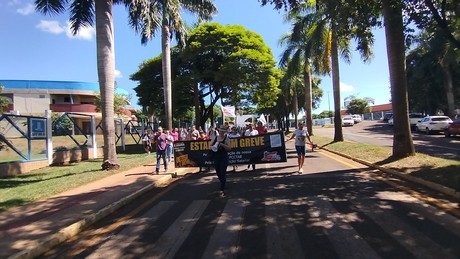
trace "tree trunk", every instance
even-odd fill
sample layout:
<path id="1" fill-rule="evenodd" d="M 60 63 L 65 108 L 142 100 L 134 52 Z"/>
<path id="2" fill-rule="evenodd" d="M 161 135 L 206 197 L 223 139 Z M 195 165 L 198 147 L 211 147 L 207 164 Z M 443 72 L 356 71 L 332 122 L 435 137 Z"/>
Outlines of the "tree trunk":
<path id="1" fill-rule="evenodd" d="M 120 167 L 117 157 L 115 135 L 114 110 L 114 86 L 115 82 L 114 77 L 115 64 L 114 57 L 114 50 L 113 21 L 112 10 L 113 0 L 101 0 L 99 1 L 95 1 L 96 25 L 97 58 L 98 78 L 100 87 L 102 119 L 102 124 L 104 144 L 103 148 L 104 160 L 102 168 L 106 170 L 117 169 Z"/>
<path id="2" fill-rule="evenodd" d="M 338 48 L 337 39 L 337 35 L 335 31 L 335 27 L 334 24 L 332 28 L 331 47 L 331 63 L 332 71 L 333 89 L 334 113 L 335 111 L 334 118 L 334 131 L 335 129 L 334 138 L 334 142 L 339 142 L 344 140 L 343 136 L 341 116 L 341 112 L 340 101 L 341 103 L 340 94 L 340 86 L 339 65 Z"/>
<path id="3" fill-rule="evenodd" d="M 171 90 L 172 92 L 171 81 L 171 67 L 170 44 L 170 34 L 169 27 L 167 22 L 164 17 L 163 21 L 161 38 L 162 44 L 162 64 L 163 86 L 164 90 L 165 112 L 165 117 L 166 121 L 164 124 L 165 128 L 171 130 L 172 128 L 172 95 Z"/>
<path id="4" fill-rule="evenodd" d="M 441 63 L 442 69 L 444 76 L 444 84 L 446 89 L 447 109 L 447 114 L 450 118 L 454 119 L 456 114 L 455 111 L 455 101 L 453 87 L 453 80 L 451 66 L 448 64 Z"/>
<path id="5" fill-rule="evenodd" d="M 393 157 L 398 158 L 403 158 L 409 156 L 415 155 L 415 150 L 413 144 L 408 115 L 408 100 L 405 57 L 405 44 L 403 31 L 404 27 L 402 17 L 402 10 L 399 1 L 395 5 L 395 1 L 383 0 L 383 12 L 384 16 L 387 51 L 389 66 L 392 102 L 394 122 L 393 153 Z"/>
<path id="6" fill-rule="evenodd" d="M 198 83 L 194 83 L 194 98 L 193 98 L 195 110 L 195 125 L 201 125 L 200 122 L 201 124 L 202 113 L 201 113 L 199 97 L 199 92 Z"/>
<path id="7" fill-rule="evenodd" d="M 307 64 L 306 68 L 304 72 L 304 76 L 305 94 L 305 110 L 307 129 L 310 136 L 314 135 L 313 134 L 312 119 L 312 84 L 311 67 Z"/>
<path id="8" fill-rule="evenodd" d="M 293 100 L 294 99 L 293 105 L 295 124 L 295 128 L 298 124 L 298 111 L 299 113 L 298 104 L 298 95 L 296 85 L 294 85 L 294 96 Z"/>

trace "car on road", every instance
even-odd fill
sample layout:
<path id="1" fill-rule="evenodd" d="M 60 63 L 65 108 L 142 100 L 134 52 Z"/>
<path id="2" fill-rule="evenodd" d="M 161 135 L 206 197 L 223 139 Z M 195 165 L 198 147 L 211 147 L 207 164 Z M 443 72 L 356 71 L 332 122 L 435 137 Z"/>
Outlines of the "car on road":
<path id="1" fill-rule="evenodd" d="M 362 121 L 362 119 L 361 115 L 355 114 L 350 116 L 354 119 L 354 123 L 358 123 Z"/>
<path id="2" fill-rule="evenodd" d="M 354 121 L 353 117 L 349 116 L 344 116 L 346 117 L 342 117 L 342 126 L 353 126 L 355 124 Z"/>
<path id="3" fill-rule="evenodd" d="M 422 115 L 424 114 L 418 113 L 409 113 L 409 116 L 408 114 L 411 129 L 414 129 L 417 123 L 426 116 Z M 395 125 L 394 124 L 394 120 L 393 115 L 388 121 L 388 125 L 391 126 Z"/>
<path id="4" fill-rule="evenodd" d="M 393 115 L 393 113 L 385 113 L 382 119 L 384 122 L 388 122 L 388 121 Z"/>
<path id="5" fill-rule="evenodd" d="M 459 119 L 455 119 L 445 130 L 444 133 L 446 137 L 448 137 L 456 135 L 460 136 L 460 117 Z"/>
<path id="6" fill-rule="evenodd" d="M 423 114 L 419 113 L 410 113 L 409 115 L 409 119 L 411 128 L 415 128 L 416 124 L 422 120 L 425 116 Z"/>
<path id="7" fill-rule="evenodd" d="M 415 128 L 417 132 L 424 132 L 427 134 L 429 134 L 433 132 L 444 132 L 445 129 L 449 126 L 452 121 L 448 116 L 427 116 L 420 120 L 421 121 L 416 124 Z"/>

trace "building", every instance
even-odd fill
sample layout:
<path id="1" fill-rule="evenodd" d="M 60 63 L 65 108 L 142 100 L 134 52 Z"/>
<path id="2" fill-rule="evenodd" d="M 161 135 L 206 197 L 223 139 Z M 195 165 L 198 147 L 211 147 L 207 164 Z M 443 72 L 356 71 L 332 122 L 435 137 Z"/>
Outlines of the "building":
<path id="1" fill-rule="evenodd" d="M 99 122 L 101 118 L 101 113 L 97 112 L 97 108 L 95 104 L 96 96 L 99 96 L 99 84 L 88 82 L 64 81 L 21 80 L 0 80 L 0 85 L 4 86 L 0 96 L 5 97 L 9 100 L 10 104 L 8 108 L 3 112 L 24 115 L 43 115 L 45 110 L 49 110 L 62 113 L 67 112 L 77 113 L 87 115 L 94 115 Z M 78 124 L 83 130 L 89 127 L 89 121 L 83 117 L 77 118 Z M 123 108 L 123 117 L 131 120 L 133 109 Z M 117 88 L 115 93 L 128 96 L 127 90 Z"/>

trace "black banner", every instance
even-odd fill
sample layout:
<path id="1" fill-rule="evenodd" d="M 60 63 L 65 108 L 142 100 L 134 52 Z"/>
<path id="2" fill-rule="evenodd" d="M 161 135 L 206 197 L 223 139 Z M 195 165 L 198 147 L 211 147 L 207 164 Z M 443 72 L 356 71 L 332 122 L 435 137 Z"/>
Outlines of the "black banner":
<path id="1" fill-rule="evenodd" d="M 230 139 L 232 150 L 228 152 L 230 165 L 243 164 L 252 164 L 287 162 L 284 132 L 274 132 L 261 135 L 235 138 Z M 212 152 L 209 148 L 211 141 L 201 140 L 195 140 L 191 141 L 178 141 L 174 142 L 174 162 L 176 168 L 185 167 L 208 167 L 213 165 L 213 162 L 210 156 Z"/>

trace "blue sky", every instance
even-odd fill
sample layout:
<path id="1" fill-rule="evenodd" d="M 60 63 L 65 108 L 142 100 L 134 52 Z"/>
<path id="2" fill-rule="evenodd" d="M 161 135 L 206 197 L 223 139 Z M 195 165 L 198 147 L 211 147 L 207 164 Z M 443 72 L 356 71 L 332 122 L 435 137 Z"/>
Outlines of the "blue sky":
<path id="1" fill-rule="evenodd" d="M 83 30 L 76 36 L 70 35 L 68 27 L 68 13 L 57 16 L 46 16 L 34 11 L 33 0 L 1 0 L 0 7 L 0 79 L 78 81 L 97 82 L 96 48 L 95 31 L 91 28 Z M 340 61 L 341 100 L 352 94 L 360 98 L 369 97 L 375 99 L 375 104 L 382 104 L 389 103 L 390 97 L 389 79 L 384 30 L 379 28 L 375 33 L 374 56 L 370 63 L 364 64 L 361 60 L 358 53 L 354 51 L 350 65 Z M 281 36 L 289 31 L 290 26 L 284 22 L 283 17 L 284 12 L 274 11 L 272 6 L 261 7 L 257 0 L 215 0 L 219 14 L 212 20 L 224 24 L 238 24 L 261 35 L 272 51 L 277 61 L 283 50 L 278 43 Z M 114 11 L 116 79 L 118 87 L 127 90 L 132 96 L 133 106 L 138 101 L 132 89 L 136 86 L 136 82 L 129 80 L 129 76 L 137 70 L 140 63 L 161 53 L 160 40 L 158 36 L 146 45 L 141 45 L 140 36 L 135 34 L 127 22 L 127 13 L 123 6 L 115 6 Z M 332 79 L 329 75 L 322 79 L 321 88 L 325 91 L 320 108 L 313 112 L 318 113 L 329 109 L 328 92 L 330 100 L 330 106 L 333 111 L 332 88 Z"/>

